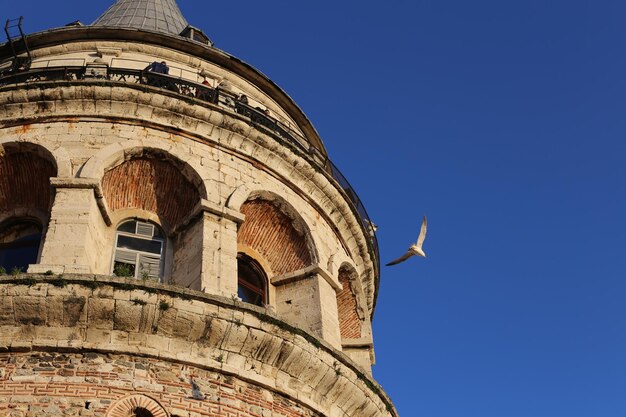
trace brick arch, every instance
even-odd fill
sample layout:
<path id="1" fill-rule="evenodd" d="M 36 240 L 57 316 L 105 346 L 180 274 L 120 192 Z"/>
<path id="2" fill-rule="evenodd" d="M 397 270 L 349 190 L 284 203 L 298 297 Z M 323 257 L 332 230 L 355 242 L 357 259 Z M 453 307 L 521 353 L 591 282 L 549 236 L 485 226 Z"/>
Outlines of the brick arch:
<path id="1" fill-rule="evenodd" d="M 249 199 L 241 205 L 240 210 L 246 217 L 238 232 L 237 243 L 241 246 L 246 246 L 252 249 L 262 257 L 269 265 L 273 274 L 280 275 L 299 270 L 311 265 L 314 261 L 315 253 L 310 238 L 310 234 L 303 221 L 287 203 L 278 199 L 269 199 L 267 194 L 263 196 L 257 196 Z"/>
<path id="2" fill-rule="evenodd" d="M 146 152 L 137 155 L 106 171 L 102 178 L 102 190 L 110 209 L 114 211 L 122 209 L 137 209 L 155 213 L 159 218 L 163 226 L 170 231 L 184 220 L 194 209 L 200 200 L 200 192 L 180 170 L 172 160 L 159 154 Z"/>
<path id="3" fill-rule="evenodd" d="M 337 295 L 337 302 L 340 332 L 341 337 L 345 339 L 356 339 L 362 337 L 362 331 L 363 319 L 359 311 L 359 306 L 357 296 L 356 280 L 357 276 L 355 271 L 351 267 L 344 265 L 339 270 L 338 279 L 343 288 Z"/>
<path id="4" fill-rule="evenodd" d="M 101 179 L 107 171 L 124 162 L 134 158 L 139 158 L 146 155 L 152 155 L 164 160 L 167 160 L 176 167 L 181 174 L 197 189 L 201 198 L 207 199 L 207 191 L 204 182 L 196 169 L 187 162 L 187 150 L 182 150 L 172 146 L 170 142 L 161 140 L 151 139 L 145 139 L 143 140 L 132 140 L 125 142 L 115 143 L 101 149 L 95 154 L 84 164 L 78 176 L 81 178 L 92 178 Z"/>
<path id="5" fill-rule="evenodd" d="M 52 155 L 44 148 L 38 145 L 27 143 L 6 143 L 2 145 L 0 156 L 0 212 L 18 211 L 22 209 L 29 209 L 41 212 L 48 213 L 50 209 L 52 198 L 50 183 L 50 178 L 57 176 L 57 168 Z"/>
<path id="6" fill-rule="evenodd" d="M 109 409 L 105 416 L 106 417 L 133 417 L 133 411 L 137 408 L 141 408 L 145 409 L 151 413 L 153 417 L 168 417 L 168 415 L 164 408 L 155 400 L 145 395 L 132 395 L 121 399 L 114 403 Z"/>

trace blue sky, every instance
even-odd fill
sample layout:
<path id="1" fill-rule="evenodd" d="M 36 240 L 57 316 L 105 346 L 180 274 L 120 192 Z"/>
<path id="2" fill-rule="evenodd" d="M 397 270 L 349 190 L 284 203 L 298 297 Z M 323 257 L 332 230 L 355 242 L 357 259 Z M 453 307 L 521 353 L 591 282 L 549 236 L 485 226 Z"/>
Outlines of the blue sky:
<path id="1" fill-rule="evenodd" d="M 429 232 L 424 248 L 429 257 L 382 269 L 381 285 L 374 325 L 377 362 L 373 372 L 404 417 L 617 417 L 626 414 L 626 159 L 626 57 L 625 2 L 609 0 L 495 1 L 425 0 L 286 2 L 230 2 L 178 0 L 183 12 L 191 24 L 203 28 L 219 47 L 260 69 L 288 92 L 313 121 L 334 160 L 355 187 L 377 225 L 383 264 L 399 256 L 417 236 L 422 214 L 429 215 Z M 109 1 L 0 1 L 3 18 L 24 15 L 27 33 L 62 25 L 78 18 L 87 24 L 108 7 Z"/>

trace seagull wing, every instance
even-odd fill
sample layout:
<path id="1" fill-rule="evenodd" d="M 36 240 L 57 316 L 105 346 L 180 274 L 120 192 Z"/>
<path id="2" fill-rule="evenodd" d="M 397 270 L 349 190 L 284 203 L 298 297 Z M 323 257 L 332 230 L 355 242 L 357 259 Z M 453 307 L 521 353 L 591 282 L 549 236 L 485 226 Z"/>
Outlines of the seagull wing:
<path id="1" fill-rule="evenodd" d="M 424 216 L 423 221 L 421 227 L 420 233 L 417 240 L 416 246 L 421 249 L 426 236 L 427 228 L 427 221 L 426 216 Z"/>
<path id="2" fill-rule="evenodd" d="M 402 262 L 414 255 L 413 253 L 409 252 L 407 252 L 401 257 L 393 261 L 392 261 L 385 265 L 387 266 L 391 266 Z"/>

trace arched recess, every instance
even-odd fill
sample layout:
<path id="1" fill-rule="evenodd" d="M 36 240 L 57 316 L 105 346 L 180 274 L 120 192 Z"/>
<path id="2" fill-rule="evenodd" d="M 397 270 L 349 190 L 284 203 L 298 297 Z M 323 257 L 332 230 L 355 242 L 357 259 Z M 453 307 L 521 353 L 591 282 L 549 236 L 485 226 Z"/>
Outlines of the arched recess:
<path id="1" fill-rule="evenodd" d="M 24 141 L 16 142 L 11 136 L 0 139 L 0 155 L 4 154 L 7 151 L 20 151 L 33 153 L 51 162 L 55 167 L 57 177 L 68 178 L 72 177 L 72 167 L 70 157 L 66 150 L 62 146 L 58 146 L 55 148 L 50 148 L 46 147 L 46 143 L 38 144 L 40 143 L 26 142 Z"/>
<path id="2" fill-rule="evenodd" d="M 80 171 L 79 178 L 101 179 L 105 172 L 131 159 L 149 155 L 160 157 L 168 161 L 176 167 L 182 176 L 197 189 L 201 198 L 207 198 L 207 191 L 202 179 L 195 168 L 185 161 L 188 159 L 188 150 L 176 150 L 176 148 L 171 146 L 171 142 L 153 139 L 147 139 L 143 140 L 134 140 L 112 144 L 101 149 L 86 162 Z"/>
<path id="3" fill-rule="evenodd" d="M 350 265 L 344 264 L 339 268 L 338 279 L 343 288 L 337 295 L 337 302 L 340 333 L 342 339 L 360 339 L 363 335 L 363 325 L 365 320 L 365 316 L 359 302 L 359 291 L 357 273 Z"/>
<path id="4" fill-rule="evenodd" d="M 311 237 L 309 228 L 294 208 L 278 195 L 268 192 L 255 192 L 250 194 L 247 200 L 239 207 L 239 211 L 245 215 L 245 219 L 238 232 L 237 242 L 239 247 L 249 247 L 262 258 L 262 263 L 268 265 L 273 276 L 278 276 L 303 269 L 317 262 L 317 253 Z"/>
<path id="5" fill-rule="evenodd" d="M 42 238 L 45 234 L 48 224 L 53 197 L 49 178 L 57 176 L 57 166 L 54 158 L 48 150 L 39 145 L 26 142 L 4 142 L 0 147 L 0 218 L 1 222 L 0 229 L 0 258 L 4 259 L 2 266 L 6 268 L 12 265 L 24 271 L 31 264 L 37 263 L 40 258 Z"/>
<path id="6" fill-rule="evenodd" d="M 200 200 L 201 191 L 187 178 L 183 175 L 175 159 L 165 154 L 146 151 L 145 153 L 136 155 L 105 172 L 102 178 L 102 191 L 110 210 L 114 211 L 122 209 L 136 209 L 143 210 L 157 214 L 166 230 L 170 233 L 185 220 L 191 213 Z"/>
<path id="7" fill-rule="evenodd" d="M 53 156 L 47 149 L 35 144 L 23 142 L 9 142 L 1 145 L 0 152 L 0 213 L 4 213 L 18 209 L 33 209 L 48 213 L 51 206 L 52 196 L 49 178 L 57 176 L 57 166 Z"/>
<path id="8" fill-rule="evenodd" d="M 146 415 L 149 415 L 153 417 L 168 417 L 166 410 L 155 400 L 145 395 L 131 395 L 115 402 L 109 409 L 104 417 L 142 417 Z"/>
<path id="9" fill-rule="evenodd" d="M 111 217 L 118 222 L 114 225 L 129 218 L 153 221 L 162 227 L 168 237 L 164 262 L 163 277 L 165 282 L 172 280 L 181 285 L 195 289 L 200 289 L 202 257 L 202 244 L 203 224 L 200 216 L 193 216 L 202 198 L 206 198 L 206 189 L 198 173 L 185 162 L 165 150 L 152 148 L 139 148 L 133 147 L 120 150 L 116 153 L 110 150 L 103 154 L 95 155 L 95 160 L 100 160 L 100 165 L 88 161 L 80 176 L 92 175 L 102 172 L 101 180 L 103 197 L 111 213 Z M 109 167 L 102 167 L 106 163 L 110 163 Z"/>

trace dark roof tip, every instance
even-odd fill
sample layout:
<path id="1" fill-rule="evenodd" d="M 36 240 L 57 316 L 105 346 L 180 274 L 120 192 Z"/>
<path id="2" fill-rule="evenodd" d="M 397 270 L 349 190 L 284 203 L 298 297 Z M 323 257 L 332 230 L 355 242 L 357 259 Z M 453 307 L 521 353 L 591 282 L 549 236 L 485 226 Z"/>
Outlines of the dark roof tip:
<path id="1" fill-rule="evenodd" d="M 174 35 L 178 35 L 184 31 L 189 25 L 177 5 L 175 0 L 118 0 L 112 5 L 105 12 L 92 23 L 92 26 L 133 28 L 143 30 L 149 30 Z"/>

